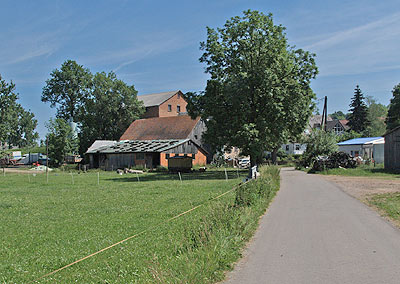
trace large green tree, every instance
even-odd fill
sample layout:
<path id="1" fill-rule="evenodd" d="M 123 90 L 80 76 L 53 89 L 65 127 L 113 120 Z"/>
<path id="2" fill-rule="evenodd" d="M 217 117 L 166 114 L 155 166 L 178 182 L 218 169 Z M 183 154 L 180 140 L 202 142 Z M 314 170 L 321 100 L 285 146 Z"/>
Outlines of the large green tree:
<path id="1" fill-rule="evenodd" d="M 93 142 L 98 139 L 107 140 L 118 140 L 123 133 L 132 122 L 140 117 L 144 110 L 143 103 L 137 99 L 137 92 L 132 84 L 131 87 L 117 78 L 114 72 L 107 74 L 102 72 L 96 74 L 93 79 L 91 95 L 84 101 L 83 110 L 80 120 L 80 153 L 84 153 Z"/>
<path id="2" fill-rule="evenodd" d="M 71 127 L 68 122 L 64 119 L 60 118 L 51 119 L 47 125 L 48 133 L 46 138 L 48 142 L 48 148 L 49 160 L 50 158 L 49 164 L 56 167 L 60 166 L 64 161 L 66 156 L 69 155 L 76 154 L 78 150 L 78 141 L 73 132 Z"/>
<path id="3" fill-rule="evenodd" d="M 392 91 L 393 97 L 390 101 L 390 103 L 387 118 L 386 120 L 387 130 L 391 130 L 399 126 L 400 126 L 400 84 L 399 84 L 394 87 Z"/>
<path id="4" fill-rule="evenodd" d="M 37 140 L 39 137 L 38 133 L 35 130 L 37 126 L 38 121 L 34 118 L 34 114 L 30 111 L 25 110 L 22 106 L 18 105 L 16 109 L 16 116 L 15 118 L 17 123 L 14 127 L 14 131 L 10 135 L 7 142 L 11 145 L 19 147 L 19 148 L 37 146 Z"/>
<path id="5" fill-rule="evenodd" d="M 204 52 L 200 60 L 207 65 L 206 70 L 212 77 L 207 82 L 206 91 L 199 93 L 188 93 L 188 110 L 191 116 L 201 115 L 205 122 L 207 129 L 205 136 L 206 141 L 216 148 L 236 146 L 242 150 L 243 154 L 250 155 L 252 165 L 260 161 L 265 150 L 276 152 L 280 145 L 289 139 L 293 140 L 302 133 L 313 110 L 312 100 L 315 96 L 310 86 L 310 82 L 316 76 L 317 72 L 313 54 L 289 46 L 283 26 L 273 24 L 272 14 L 266 15 L 257 11 L 247 10 L 242 17 L 234 17 L 227 21 L 223 27 L 217 29 L 207 28 L 207 41 L 201 43 L 201 48 Z"/>
<path id="6" fill-rule="evenodd" d="M 18 102 L 18 95 L 15 91 L 15 84 L 12 82 L 8 83 L 0 76 L 0 142 L 6 142 L 10 145 L 20 147 L 31 146 L 35 145 L 39 134 L 35 130 L 37 125 L 37 121 L 34 117 L 33 113 L 24 109 Z"/>
<path id="7" fill-rule="evenodd" d="M 375 98 L 374 98 L 370 96 L 367 99 L 368 109 L 368 113 L 367 118 L 370 123 L 367 127 L 364 133 L 366 136 L 375 137 L 381 136 L 386 132 L 386 128 L 385 119 L 387 116 L 388 108 L 384 105 L 377 102 Z"/>
<path id="8" fill-rule="evenodd" d="M 92 75 L 90 71 L 77 63 L 76 61 L 71 60 L 67 60 L 61 66 L 60 70 L 56 69 L 50 74 L 51 78 L 46 81 L 46 84 L 43 89 L 41 100 L 44 102 L 50 102 L 50 107 L 57 107 L 57 117 L 67 120 L 77 121 L 77 117 L 80 113 L 84 100 L 90 92 L 92 80 Z"/>
<path id="9" fill-rule="evenodd" d="M 363 94 L 361 90 L 357 84 L 350 106 L 350 114 L 348 118 L 349 121 L 348 126 L 349 126 L 351 130 L 361 133 L 361 132 L 365 131 L 370 124 L 370 122 L 368 119 L 368 108 L 365 102 L 365 99 Z"/>

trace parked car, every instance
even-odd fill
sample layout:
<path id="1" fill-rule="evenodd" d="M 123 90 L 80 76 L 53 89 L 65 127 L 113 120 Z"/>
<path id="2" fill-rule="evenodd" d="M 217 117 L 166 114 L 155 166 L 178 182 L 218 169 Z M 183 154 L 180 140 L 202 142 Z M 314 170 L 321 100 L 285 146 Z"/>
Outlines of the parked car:
<path id="1" fill-rule="evenodd" d="M 248 168 L 250 165 L 250 159 L 246 158 L 239 160 L 239 167 L 244 168 Z"/>

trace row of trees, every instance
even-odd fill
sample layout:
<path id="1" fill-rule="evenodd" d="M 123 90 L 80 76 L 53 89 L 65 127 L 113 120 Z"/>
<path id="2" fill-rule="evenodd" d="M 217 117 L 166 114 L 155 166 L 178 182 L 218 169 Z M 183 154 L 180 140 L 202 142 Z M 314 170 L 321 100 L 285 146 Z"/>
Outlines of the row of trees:
<path id="1" fill-rule="evenodd" d="M 49 132 L 49 144 L 57 146 L 56 152 L 63 155 L 77 153 L 83 154 L 94 141 L 98 139 L 107 140 L 118 140 L 122 134 L 133 120 L 137 119 L 144 113 L 144 107 L 142 102 L 137 99 L 137 92 L 133 85 L 128 85 L 124 82 L 116 77 L 115 73 L 111 72 L 110 73 L 100 72 L 93 74 L 86 68 L 72 60 L 67 60 L 62 65 L 60 69 L 56 69 L 52 72 L 43 89 L 41 100 L 49 104 L 58 110 L 56 114 L 57 119 L 51 120 L 48 126 Z M 67 121 L 76 123 L 78 126 L 78 142 L 73 142 L 72 131 L 67 129 L 70 127 Z M 59 156 L 54 159 L 54 165 L 60 164 L 64 158 Z M 56 141 L 66 141 L 67 137 L 72 143 L 60 143 Z M 54 153 L 51 149 L 49 153 Z M 52 139 L 56 142 L 52 143 Z"/>
<path id="2" fill-rule="evenodd" d="M 18 103 L 19 96 L 15 91 L 15 85 L 12 81 L 9 83 L 0 76 L 0 143 L 7 143 L 9 146 L 26 147 L 36 146 L 38 137 L 38 133 L 35 131 L 37 124 L 34 114 L 30 111 L 24 109 L 20 103 Z"/>
<path id="3" fill-rule="evenodd" d="M 395 86 L 392 92 L 394 94 L 388 107 L 379 103 L 371 96 L 364 96 L 359 86 L 357 85 L 355 92 L 350 105 L 350 112 L 346 114 L 340 111 L 335 112 L 330 115 L 334 119 L 348 119 L 349 121 L 350 131 L 343 136 L 342 140 L 344 139 L 365 136 L 373 137 L 377 136 L 381 136 L 386 132 L 400 125 L 400 84 Z"/>

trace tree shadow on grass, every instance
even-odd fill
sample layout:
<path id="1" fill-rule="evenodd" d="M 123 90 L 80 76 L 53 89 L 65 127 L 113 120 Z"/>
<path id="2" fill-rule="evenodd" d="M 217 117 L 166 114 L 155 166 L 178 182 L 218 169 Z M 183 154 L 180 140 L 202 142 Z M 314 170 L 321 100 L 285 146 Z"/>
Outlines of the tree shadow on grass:
<path id="1" fill-rule="evenodd" d="M 202 172 L 197 171 L 189 173 L 181 173 L 182 181 L 195 180 L 226 180 L 225 171 L 210 171 Z M 140 182 L 168 181 L 175 180 L 179 180 L 179 173 L 157 172 L 153 172 L 138 175 Z M 138 180 L 136 174 L 124 174 L 123 177 L 116 178 L 112 178 L 106 179 L 110 181 L 121 182 L 137 182 Z M 241 170 L 227 169 L 228 179 L 238 179 L 238 173 L 240 178 L 244 178 L 247 174 L 249 170 Z"/>

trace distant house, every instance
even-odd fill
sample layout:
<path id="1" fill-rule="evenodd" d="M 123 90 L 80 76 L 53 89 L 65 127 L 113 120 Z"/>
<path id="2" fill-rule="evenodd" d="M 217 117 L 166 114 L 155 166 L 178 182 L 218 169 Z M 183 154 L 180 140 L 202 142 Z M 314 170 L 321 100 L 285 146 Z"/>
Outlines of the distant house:
<path id="1" fill-rule="evenodd" d="M 85 154 L 89 156 L 90 168 L 100 168 L 106 170 L 114 170 L 120 168 L 132 167 L 137 166 L 142 166 L 148 168 L 154 168 L 160 165 L 171 168 L 184 164 L 187 169 L 188 165 L 187 162 L 189 162 L 189 170 L 194 162 L 205 165 L 207 152 L 198 145 L 189 139 L 174 140 L 173 138 L 166 140 L 130 140 L 115 142 L 117 141 L 96 141 Z"/>
<path id="2" fill-rule="evenodd" d="M 345 152 L 354 157 L 358 157 L 359 156 L 363 158 L 373 160 L 377 163 L 384 163 L 384 158 L 385 139 L 382 137 L 368 137 L 366 138 L 358 138 L 352 139 L 338 143 L 339 151 Z"/>
<path id="3" fill-rule="evenodd" d="M 335 119 L 330 121 L 328 120 L 326 125 L 327 127 L 327 131 L 331 131 L 335 133 L 336 135 L 340 135 L 345 134 L 343 133 L 351 128 L 346 124 L 348 124 L 348 120 L 339 120 Z"/>
<path id="4" fill-rule="evenodd" d="M 165 92 L 160 93 L 141 95 L 138 96 L 138 100 L 140 100 L 144 103 L 146 110 L 142 118 L 163 117 L 177 116 L 179 115 L 186 114 L 186 109 L 187 103 L 183 97 L 183 93 L 179 90 L 175 91 Z"/>
<path id="5" fill-rule="evenodd" d="M 385 169 L 392 170 L 400 170 L 400 126 L 384 134 L 385 144 L 384 155 L 385 159 L 384 163 Z"/>

